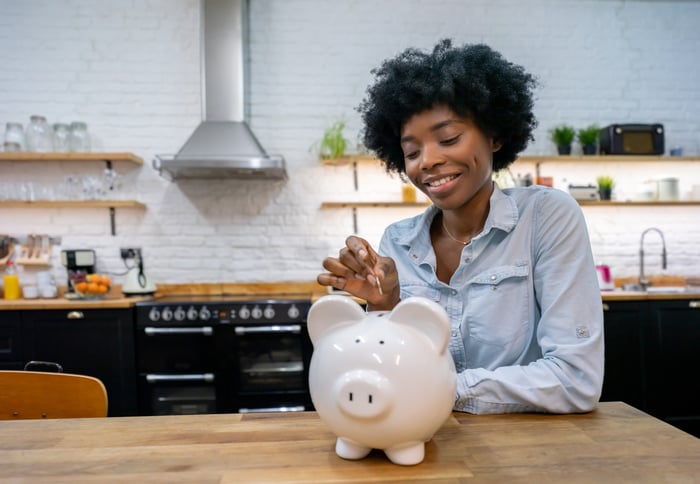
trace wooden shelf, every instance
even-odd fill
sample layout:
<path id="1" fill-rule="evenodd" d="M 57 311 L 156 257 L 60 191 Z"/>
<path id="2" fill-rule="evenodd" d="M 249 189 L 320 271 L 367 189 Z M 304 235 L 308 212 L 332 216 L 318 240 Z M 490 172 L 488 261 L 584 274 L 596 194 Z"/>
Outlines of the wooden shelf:
<path id="1" fill-rule="evenodd" d="M 87 163 L 104 162 L 109 170 L 114 162 L 124 162 L 136 165 L 143 165 L 143 159 L 131 153 L 123 152 L 97 152 L 75 153 L 49 153 L 27 152 L 2 152 L 0 156 L 0 162 L 66 162 L 64 161 Z M 23 208 L 109 208 L 111 231 L 112 235 L 116 235 L 115 208 L 130 208 L 145 209 L 145 204 L 134 200 L 9 200 L 0 202 L 0 207 Z"/>
<path id="2" fill-rule="evenodd" d="M 372 163 L 379 164 L 380 160 L 374 156 L 367 154 L 362 155 L 348 155 L 343 157 L 331 159 L 322 159 L 321 162 L 322 165 L 331 166 L 341 166 L 359 163 Z"/>
<path id="3" fill-rule="evenodd" d="M 353 208 L 400 208 L 423 207 L 427 207 L 432 204 L 429 202 L 390 202 L 374 201 L 360 202 L 340 201 L 338 202 L 324 202 L 320 205 L 322 209 Z"/>
<path id="4" fill-rule="evenodd" d="M 432 204 L 429 202 L 417 202 L 413 203 L 395 202 L 367 201 L 358 202 L 346 201 L 340 201 L 336 202 L 322 202 L 321 209 L 363 208 L 398 208 L 427 207 Z M 700 201 L 604 201 L 591 201 L 581 200 L 577 202 L 582 206 L 598 206 L 602 207 L 613 206 L 700 206 Z"/>
<path id="5" fill-rule="evenodd" d="M 629 162 L 633 163 L 644 162 L 700 162 L 700 156 L 663 156 L 626 155 L 523 155 L 517 158 L 515 162 L 538 163 L 604 162 Z M 352 163 L 381 163 L 379 159 L 370 155 L 352 155 L 335 159 L 327 159 L 321 160 L 322 164 L 328 166 L 339 166 L 348 165 Z"/>
<path id="6" fill-rule="evenodd" d="M 74 161 L 79 162 L 125 162 L 139 165 L 143 165 L 143 159 L 131 153 L 121 152 L 116 152 L 102 153 L 98 152 L 80 153 L 48 153 L 26 152 L 0 152 L 0 162 L 34 162 L 36 161 L 49 162 Z"/>
<path id="7" fill-rule="evenodd" d="M 700 206 L 700 201 L 616 201 L 578 201 L 579 205 L 584 206 Z"/>
<path id="8" fill-rule="evenodd" d="M 23 200 L 7 200 L 5 201 L 0 201 L 0 206 L 14 208 L 30 208 L 34 207 L 51 208 L 139 208 L 143 209 L 146 207 L 143 203 L 133 200 L 42 200 L 29 201 Z"/>
<path id="9" fill-rule="evenodd" d="M 680 156 L 676 157 L 668 156 L 648 156 L 626 155 L 566 155 L 562 156 L 534 155 L 524 155 L 517 158 L 515 162 L 544 163 L 593 162 L 597 163 L 602 162 L 630 162 L 634 163 L 645 162 L 700 162 L 700 156 Z"/>

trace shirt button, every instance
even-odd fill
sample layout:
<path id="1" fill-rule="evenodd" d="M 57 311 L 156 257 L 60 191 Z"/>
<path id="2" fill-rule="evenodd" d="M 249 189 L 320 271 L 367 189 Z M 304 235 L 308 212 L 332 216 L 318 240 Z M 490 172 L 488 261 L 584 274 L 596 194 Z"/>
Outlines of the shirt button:
<path id="1" fill-rule="evenodd" d="M 492 281 L 497 279 L 497 276 L 495 275 L 491 275 L 490 278 Z"/>
<path id="2" fill-rule="evenodd" d="M 452 330 L 451 335 L 454 337 L 458 336 L 458 331 L 456 330 Z"/>
<path id="3" fill-rule="evenodd" d="M 495 286 L 491 286 L 491 290 L 494 291 L 498 290 L 497 289 L 497 286 L 493 285 Z"/>
<path id="4" fill-rule="evenodd" d="M 457 295 L 458 291 L 453 289 L 451 291 L 452 296 L 453 295 Z"/>
<path id="5" fill-rule="evenodd" d="M 464 260 L 465 263 L 467 263 L 471 262 L 471 258 L 470 257 L 466 257 Z"/>

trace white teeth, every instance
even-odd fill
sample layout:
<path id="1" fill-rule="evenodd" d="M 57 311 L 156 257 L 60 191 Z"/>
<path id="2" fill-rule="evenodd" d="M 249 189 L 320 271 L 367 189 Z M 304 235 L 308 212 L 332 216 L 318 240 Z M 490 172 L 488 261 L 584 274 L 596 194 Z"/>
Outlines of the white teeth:
<path id="1" fill-rule="evenodd" d="M 441 179 L 430 182 L 427 184 L 431 187 L 437 187 L 442 185 L 456 178 L 458 176 L 456 175 L 452 175 Z"/>

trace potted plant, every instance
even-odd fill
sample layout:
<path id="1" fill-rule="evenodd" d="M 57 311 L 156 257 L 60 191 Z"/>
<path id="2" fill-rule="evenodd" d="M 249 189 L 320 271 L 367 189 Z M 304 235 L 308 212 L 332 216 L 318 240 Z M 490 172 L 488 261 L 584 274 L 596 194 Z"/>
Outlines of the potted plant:
<path id="1" fill-rule="evenodd" d="M 597 181 L 600 198 L 602 200 L 611 200 L 611 195 L 612 189 L 614 186 L 614 179 L 609 176 L 598 176 Z"/>
<path id="2" fill-rule="evenodd" d="M 336 159 L 344 156 L 348 145 L 348 141 L 344 136 L 343 132 L 346 126 L 346 121 L 342 120 L 339 120 L 335 122 L 324 131 L 322 139 L 316 143 L 311 147 L 310 151 L 317 147 L 318 151 L 318 156 L 320 160 L 329 159 Z"/>
<path id="3" fill-rule="evenodd" d="M 569 155 L 571 152 L 571 146 L 575 136 L 576 131 L 573 127 L 565 124 L 563 124 L 553 128 L 549 132 L 551 139 L 557 147 L 558 155 Z"/>
<path id="4" fill-rule="evenodd" d="M 597 142 L 600 129 L 598 125 L 593 124 L 585 128 L 579 130 L 577 134 L 577 138 L 582 147 L 582 151 L 584 155 L 592 155 L 596 154 L 597 150 Z"/>

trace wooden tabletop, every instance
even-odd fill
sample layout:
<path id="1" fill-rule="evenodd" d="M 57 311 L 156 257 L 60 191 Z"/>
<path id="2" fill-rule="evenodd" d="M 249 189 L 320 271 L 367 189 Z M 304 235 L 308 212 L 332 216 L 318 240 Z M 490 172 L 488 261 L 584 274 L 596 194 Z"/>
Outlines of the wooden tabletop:
<path id="1" fill-rule="evenodd" d="M 537 483 L 564 482 L 700 482 L 700 440 L 621 402 L 606 402 L 590 414 L 570 415 L 515 414 L 484 416 L 454 413 L 426 446 L 425 460 L 420 465 L 405 467 L 391 464 L 382 452 L 374 451 L 364 460 L 348 461 L 337 457 L 334 451 L 335 437 L 314 412 L 255 414 L 237 414 L 16 421 L 0 421 L 0 481 L 43 483 L 117 482 L 148 483 L 333 482 L 533 482 Z"/>

